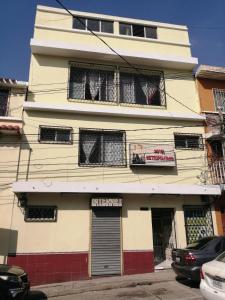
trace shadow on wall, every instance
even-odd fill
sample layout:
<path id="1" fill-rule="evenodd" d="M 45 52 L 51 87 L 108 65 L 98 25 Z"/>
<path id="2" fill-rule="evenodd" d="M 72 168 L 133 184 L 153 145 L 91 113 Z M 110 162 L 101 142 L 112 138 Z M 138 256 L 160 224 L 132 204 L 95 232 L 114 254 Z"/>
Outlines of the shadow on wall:
<path id="1" fill-rule="evenodd" d="M 3 228 L 0 228 L 0 256 L 4 257 L 3 258 L 3 263 L 7 264 L 7 258 L 9 250 L 9 244 L 10 246 L 10 252 L 12 253 L 16 253 L 17 247 L 18 235 L 18 231 L 14 230 L 7 229 Z"/>

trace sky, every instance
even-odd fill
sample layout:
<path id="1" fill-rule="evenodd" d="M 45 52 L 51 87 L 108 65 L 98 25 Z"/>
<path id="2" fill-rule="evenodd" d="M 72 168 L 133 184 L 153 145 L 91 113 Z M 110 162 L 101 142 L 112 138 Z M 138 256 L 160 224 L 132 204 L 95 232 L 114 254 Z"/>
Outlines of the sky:
<path id="1" fill-rule="evenodd" d="M 225 0 L 137 0 L 104 0 L 61 0 L 62 3 L 69 9 L 113 15 L 118 16 L 135 18 L 161 22 L 188 25 L 190 40 L 192 47 L 192 56 L 199 58 L 199 64 L 205 64 L 225 67 Z M 17 79 L 27 81 L 29 76 L 30 48 L 29 44 L 33 34 L 33 30 L 36 7 L 38 5 L 43 5 L 55 7 L 60 7 L 55 0 L 0 0 L 0 35 L 1 39 L 0 46 L 0 77 L 8 77 Z"/>

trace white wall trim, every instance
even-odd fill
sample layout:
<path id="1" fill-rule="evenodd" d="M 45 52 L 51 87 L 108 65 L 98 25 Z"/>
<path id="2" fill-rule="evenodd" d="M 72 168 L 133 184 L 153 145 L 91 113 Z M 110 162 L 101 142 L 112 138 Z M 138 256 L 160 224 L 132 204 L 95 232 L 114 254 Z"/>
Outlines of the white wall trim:
<path id="1" fill-rule="evenodd" d="M 109 15 L 94 13 L 79 11 L 70 10 L 70 12 L 74 15 L 80 16 L 84 16 L 102 19 L 120 22 L 124 22 L 131 23 L 146 25 L 151 26 L 155 26 L 163 28 L 175 29 L 179 30 L 186 31 L 188 30 L 187 26 L 183 25 L 178 25 L 174 24 L 157 22 L 140 19 L 127 18 Z M 54 13 L 65 15 L 69 17 L 71 17 L 66 11 L 60 8 L 38 5 L 37 7 L 37 11 L 40 11 Z"/>
<path id="2" fill-rule="evenodd" d="M 221 195 L 221 190 L 219 185 L 193 185 L 163 184 L 144 184 L 122 183 L 114 183 L 110 184 L 104 183 L 80 182 L 72 182 L 52 181 L 48 180 L 44 181 L 34 181 L 31 180 L 27 181 L 18 181 L 13 183 L 13 193 L 20 193 L 24 192 L 31 193 L 110 193 L 133 194 L 171 194 L 178 195 L 176 194 L 185 195 Z"/>
<path id="3" fill-rule="evenodd" d="M 197 121 L 201 122 L 205 120 L 205 116 L 198 115 L 197 113 L 189 114 L 172 112 L 164 111 L 158 111 L 160 110 L 155 111 L 139 108 L 119 106 L 112 106 L 108 105 L 103 107 L 104 106 L 99 106 L 95 104 L 83 104 L 77 103 L 61 105 L 57 104 L 49 104 L 37 102 L 24 102 L 24 109 L 28 111 L 42 111 L 51 112 L 68 113 L 72 113 L 92 115 L 101 115 L 106 116 L 125 117 L 140 118 L 155 119 L 163 119 L 193 121 Z"/>
<path id="4" fill-rule="evenodd" d="M 75 40 L 71 43 L 68 43 L 59 41 L 55 41 L 31 39 L 30 45 L 33 54 L 53 55 L 67 57 L 77 57 L 95 59 L 107 60 L 113 62 L 121 62 L 121 60 L 117 55 L 104 45 L 97 44 L 93 45 L 88 45 Z M 162 68 L 167 68 L 187 70 L 192 70 L 198 64 L 198 59 L 194 57 L 191 57 L 164 55 L 146 52 L 141 52 L 138 48 L 136 51 L 127 49 L 126 50 L 118 47 L 117 50 L 118 53 L 128 59 L 132 63 L 142 65 L 140 64 L 148 65 L 152 67 L 156 66 Z"/>
<path id="5" fill-rule="evenodd" d="M 21 122 L 22 123 L 23 122 L 22 118 L 13 117 L 9 116 L 0 116 L 0 122 L 4 121 Z"/>
<path id="6" fill-rule="evenodd" d="M 179 46 L 189 47 L 192 45 L 189 43 L 184 43 L 171 41 L 167 41 L 158 39 L 154 39 L 141 37 L 128 36 L 122 35 L 117 34 L 107 33 L 98 32 L 98 35 L 112 38 L 121 39 L 131 40 L 131 41 L 135 40 L 141 42 L 148 42 L 161 44 L 165 44 Z M 71 28 L 67 28 L 52 26 L 47 25 L 49 26 L 37 24 L 36 23 L 35 28 L 39 29 L 43 29 L 59 31 L 66 32 L 77 33 L 86 35 L 90 35 L 92 34 L 88 31 L 75 29 Z"/>

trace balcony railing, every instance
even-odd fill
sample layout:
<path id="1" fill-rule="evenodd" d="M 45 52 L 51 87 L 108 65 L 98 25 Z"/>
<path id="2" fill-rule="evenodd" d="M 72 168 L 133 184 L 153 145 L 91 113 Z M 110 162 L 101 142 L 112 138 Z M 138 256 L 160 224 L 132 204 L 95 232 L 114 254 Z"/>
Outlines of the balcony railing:
<path id="1" fill-rule="evenodd" d="M 211 178 L 212 183 L 215 184 L 224 184 L 225 182 L 225 160 L 219 160 L 217 161 L 211 162 L 209 166 L 209 170 Z"/>

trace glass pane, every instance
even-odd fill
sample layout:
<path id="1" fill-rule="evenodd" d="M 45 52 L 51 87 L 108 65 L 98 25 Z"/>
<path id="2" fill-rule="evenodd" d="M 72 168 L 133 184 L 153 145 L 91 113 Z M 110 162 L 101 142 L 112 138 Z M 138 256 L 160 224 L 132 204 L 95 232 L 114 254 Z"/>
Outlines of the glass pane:
<path id="1" fill-rule="evenodd" d="M 157 39 L 157 28 L 155 27 L 147 27 L 146 25 L 145 29 L 146 37 L 147 38 Z"/>
<path id="2" fill-rule="evenodd" d="M 56 130 L 53 128 L 41 128 L 40 135 L 40 140 L 43 141 L 55 141 Z"/>
<path id="3" fill-rule="evenodd" d="M 95 19 L 87 19 L 87 25 L 88 29 L 92 29 L 91 30 L 99 32 L 100 30 L 100 21 Z"/>
<path id="4" fill-rule="evenodd" d="M 69 129 L 57 129 L 56 138 L 57 141 L 62 142 L 70 142 L 71 132 Z"/>
<path id="5" fill-rule="evenodd" d="M 119 31 L 121 35 L 131 35 L 131 25 L 129 24 L 120 23 L 119 26 Z"/>
<path id="6" fill-rule="evenodd" d="M 104 152 L 104 164 L 107 165 L 123 165 L 124 163 L 124 155 L 123 138 L 123 134 L 121 133 L 115 133 L 111 132 L 113 133 L 103 133 L 103 137 L 104 149 L 103 154 Z"/>
<path id="7" fill-rule="evenodd" d="M 113 22 L 109 21 L 101 21 L 101 32 L 112 33 L 114 32 L 113 27 Z"/>
<path id="8" fill-rule="evenodd" d="M 186 140 L 184 136 L 180 135 L 175 135 L 175 147 L 178 148 L 186 148 Z"/>
<path id="9" fill-rule="evenodd" d="M 144 37 L 144 26 L 140 25 L 132 25 L 133 27 L 133 36 Z"/>
<path id="10" fill-rule="evenodd" d="M 8 96 L 9 92 L 8 90 L 0 90 L 0 116 L 5 116 L 7 111 Z"/>
<path id="11" fill-rule="evenodd" d="M 85 99 L 85 92 L 86 74 L 86 69 L 79 68 L 75 67 L 71 67 L 70 73 L 69 92 L 69 98 L 74 99 Z"/>
<path id="12" fill-rule="evenodd" d="M 86 20 L 87 19 L 80 17 L 74 17 L 73 20 L 73 28 L 76 29 L 85 30 L 86 28 L 86 24 L 85 26 Z"/>
<path id="13" fill-rule="evenodd" d="M 189 137 L 188 135 L 187 140 L 187 147 L 190 148 L 199 148 L 200 144 L 199 146 L 199 137 L 197 136 L 198 137 L 191 136 Z"/>

